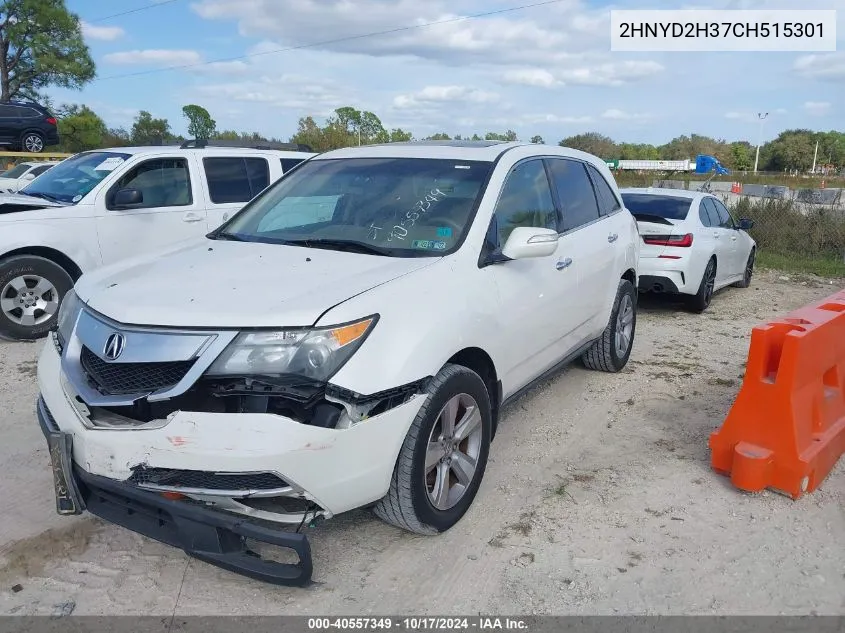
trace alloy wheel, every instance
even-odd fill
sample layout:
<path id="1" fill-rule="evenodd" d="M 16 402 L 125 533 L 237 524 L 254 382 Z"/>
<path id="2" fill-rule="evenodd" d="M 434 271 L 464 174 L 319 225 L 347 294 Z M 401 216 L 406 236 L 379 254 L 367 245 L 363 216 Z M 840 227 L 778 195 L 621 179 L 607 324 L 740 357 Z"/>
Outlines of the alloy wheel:
<path id="1" fill-rule="evenodd" d="M 7 318 L 18 325 L 31 327 L 42 324 L 54 316 L 58 310 L 59 304 L 58 292 L 52 282 L 40 276 L 30 274 L 14 278 L 7 283 L 0 292 L 0 309 Z"/>
<path id="2" fill-rule="evenodd" d="M 424 475 L 428 499 L 437 510 L 445 511 L 455 506 L 464 495 L 474 479 L 482 446 L 483 432 L 481 412 L 475 399 L 467 393 L 461 393 L 449 399 L 439 413 L 432 428 L 426 448 Z"/>

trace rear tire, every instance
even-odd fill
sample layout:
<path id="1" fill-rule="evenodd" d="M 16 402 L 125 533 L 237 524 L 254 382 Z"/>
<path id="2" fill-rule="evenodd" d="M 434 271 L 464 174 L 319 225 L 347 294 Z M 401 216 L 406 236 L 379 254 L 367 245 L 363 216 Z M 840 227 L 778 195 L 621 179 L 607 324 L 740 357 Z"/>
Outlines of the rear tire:
<path id="1" fill-rule="evenodd" d="M 619 283 L 615 300 L 609 321 L 602 335 L 582 356 L 582 362 L 587 369 L 615 373 L 623 369 L 627 363 L 631 353 L 635 334 L 636 326 L 637 293 L 630 281 L 622 279 Z"/>
<path id="2" fill-rule="evenodd" d="M 16 340 L 34 340 L 46 336 L 56 323 L 58 316 L 58 308 L 62 299 L 73 286 L 73 279 L 61 266 L 47 259 L 31 255 L 20 255 L 0 261 L 0 337 Z"/>
<path id="3" fill-rule="evenodd" d="M 687 305 L 690 310 L 697 313 L 702 313 L 708 308 L 711 302 L 714 291 L 717 266 L 715 258 L 711 258 L 708 262 L 707 266 L 703 274 L 701 282 L 697 293 L 687 299 Z"/>
<path id="4" fill-rule="evenodd" d="M 750 286 L 756 257 L 756 249 L 752 248 L 747 261 L 743 279 L 733 285 L 738 288 L 747 288 Z"/>
<path id="5" fill-rule="evenodd" d="M 44 152 L 44 139 L 38 132 L 26 132 L 21 138 L 21 150 L 25 152 L 36 153 Z"/>
<path id="6" fill-rule="evenodd" d="M 434 378 L 428 388 L 427 400 L 417 414 L 408 432 L 397 459 L 387 495 L 376 504 L 373 511 L 381 520 L 411 532 L 428 535 L 444 532 L 456 524 L 470 507 L 478 490 L 486 468 L 492 430 L 490 398 L 485 383 L 478 374 L 463 366 L 447 364 Z M 453 433 L 449 436 L 447 419 L 452 410 L 457 421 Z M 470 461 L 475 463 L 471 475 L 466 475 Z M 441 482 L 446 486 L 443 496 L 436 493 L 444 489 Z M 460 439 L 462 429 L 469 434 Z M 466 461 L 472 454 L 476 458 Z"/>

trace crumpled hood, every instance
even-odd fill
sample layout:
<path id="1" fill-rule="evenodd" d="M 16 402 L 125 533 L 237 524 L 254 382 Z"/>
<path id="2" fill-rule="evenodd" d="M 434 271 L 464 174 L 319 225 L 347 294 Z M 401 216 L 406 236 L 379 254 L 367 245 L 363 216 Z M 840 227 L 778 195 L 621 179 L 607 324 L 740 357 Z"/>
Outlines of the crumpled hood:
<path id="1" fill-rule="evenodd" d="M 66 206 L 56 202 L 15 193 L 0 193 L 0 222 L 9 221 L 16 221 L 22 219 L 21 213 L 26 213 L 25 219 L 46 219 L 55 215 L 54 209 L 60 209 Z M 45 209 L 50 211 L 45 213 Z"/>
<path id="2" fill-rule="evenodd" d="M 183 327 L 234 328 L 256 327 L 307 326 L 314 324 L 325 311 L 354 296 L 394 279 L 438 262 L 440 258 L 395 258 L 311 248 L 255 243 L 216 241 L 203 239 L 181 247 L 101 268 L 83 276 L 76 285 L 78 296 L 93 309 L 112 319 L 125 324 Z"/>

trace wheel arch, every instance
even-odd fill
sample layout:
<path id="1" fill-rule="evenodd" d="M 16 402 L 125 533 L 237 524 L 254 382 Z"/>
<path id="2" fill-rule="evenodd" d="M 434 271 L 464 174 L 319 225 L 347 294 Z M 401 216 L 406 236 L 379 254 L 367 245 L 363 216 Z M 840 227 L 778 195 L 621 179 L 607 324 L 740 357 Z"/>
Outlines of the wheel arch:
<path id="1" fill-rule="evenodd" d="M 74 282 L 79 279 L 82 273 L 81 268 L 77 265 L 75 261 L 60 251 L 53 248 L 42 246 L 28 246 L 9 251 L 0 255 L 0 263 L 10 257 L 27 255 L 41 257 L 50 261 L 63 268 L 71 277 Z"/>
<path id="2" fill-rule="evenodd" d="M 495 438 L 502 398 L 502 389 L 495 365 L 490 355 L 484 350 L 478 347 L 467 347 L 452 355 L 446 363 L 463 366 L 473 371 L 481 377 L 485 384 L 490 398 L 492 423 L 492 430 L 491 439 Z"/>

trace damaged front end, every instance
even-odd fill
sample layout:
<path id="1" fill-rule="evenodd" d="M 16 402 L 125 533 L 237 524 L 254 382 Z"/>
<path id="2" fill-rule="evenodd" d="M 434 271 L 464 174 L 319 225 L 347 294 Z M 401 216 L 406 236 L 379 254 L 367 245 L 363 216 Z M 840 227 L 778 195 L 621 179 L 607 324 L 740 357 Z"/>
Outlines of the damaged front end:
<path id="1" fill-rule="evenodd" d="M 372 503 L 386 494 L 397 455 L 409 427 L 424 399 L 429 378 L 375 394 L 359 394 L 330 383 L 325 376 L 296 373 L 236 373 L 252 359 L 241 348 L 255 341 L 235 332 L 128 327 L 79 308 L 68 323 L 67 313 L 39 359 L 39 418 L 51 448 L 58 491 L 63 490 L 65 513 L 88 512 L 180 548 L 200 559 L 271 582 L 300 585 L 311 572 L 310 550 L 301 529 L 342 512 Z M 294 550 L 299 561 L 272 568 L 261 554 L 262 543 Z M 279 344 L 271 350 L 276 361 L 287 351 Z M 263 356 L 257 367 L 268 366 Z"/>

